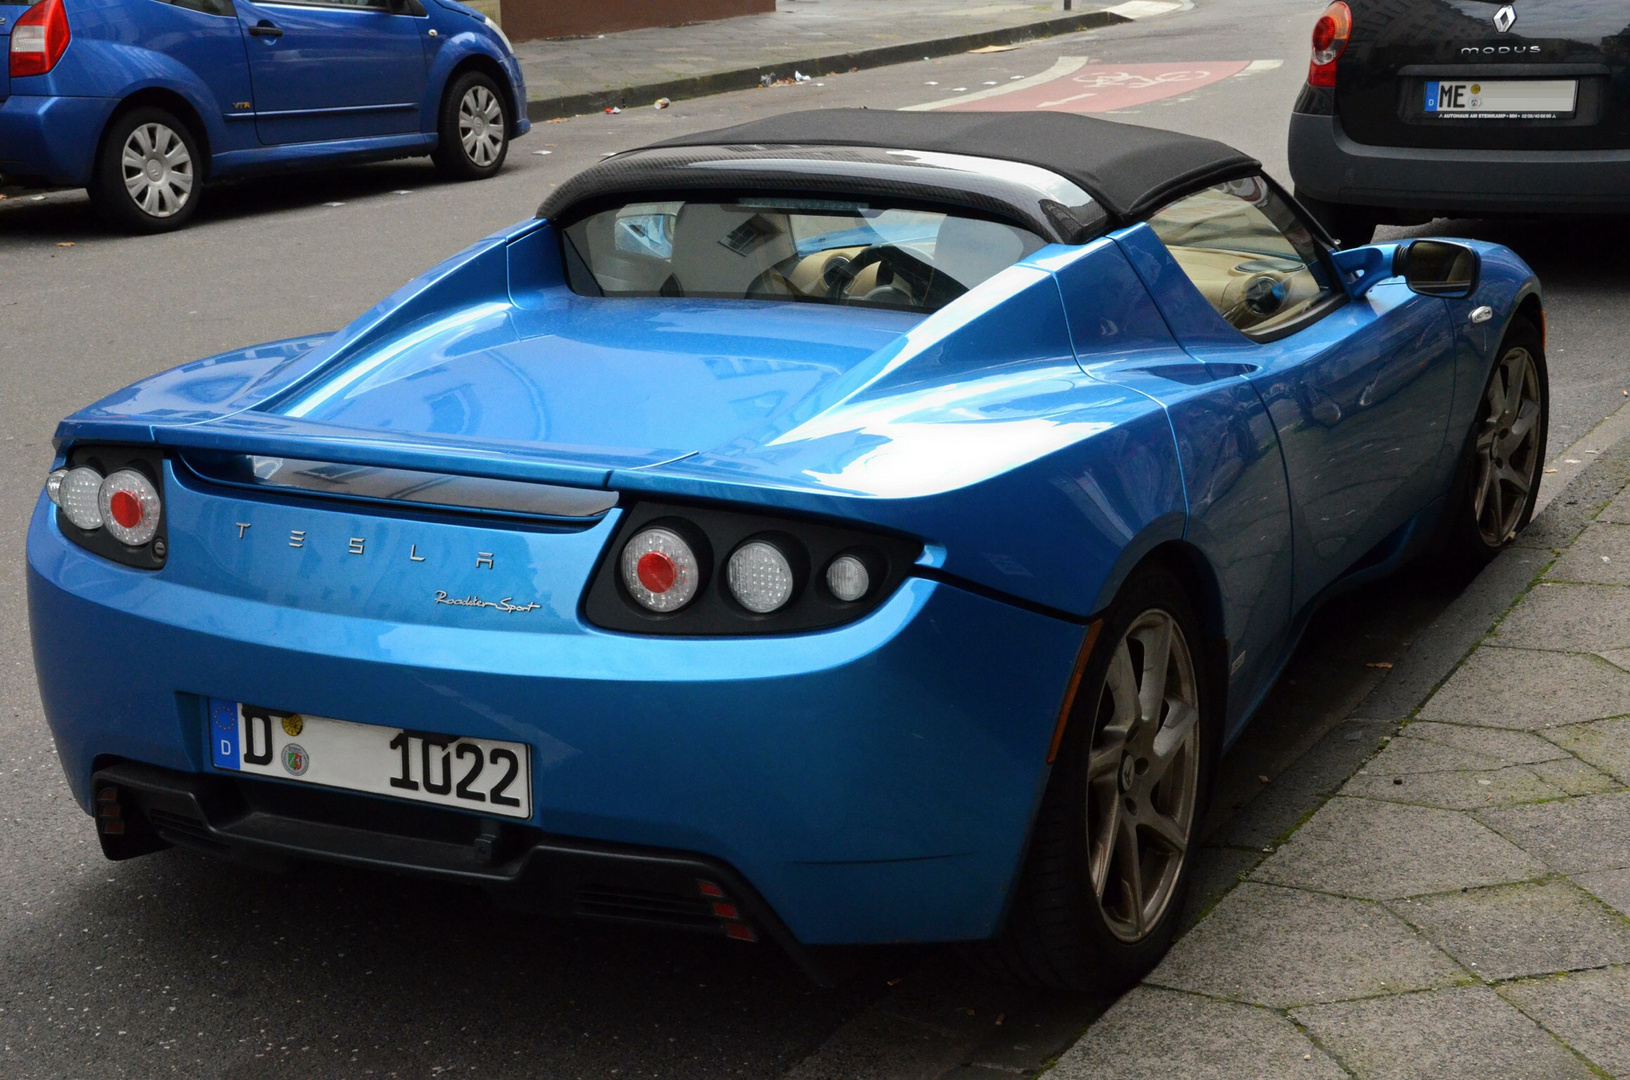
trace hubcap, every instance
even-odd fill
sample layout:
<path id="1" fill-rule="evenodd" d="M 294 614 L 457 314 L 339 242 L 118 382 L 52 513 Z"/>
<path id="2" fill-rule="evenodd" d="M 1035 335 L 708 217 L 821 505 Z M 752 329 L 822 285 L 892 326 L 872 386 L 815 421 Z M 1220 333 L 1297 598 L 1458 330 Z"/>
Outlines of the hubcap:
<path id="1" fill-rule="evenodd" d="M 165 218 L 174 215 L 186 205 L 194 184 L 193 163 L 184 141 L 176 131 L 161 123 L 149 123 L 136 127 L 127 138 L 121 153 L 121 171 L 127 192 L 139 209 L 151 217 Z"/>
<path id="2" fill-rule="evenodd" d="M 487 87 L 478 85 L 469 89 L 461 100 L 459 110 L 459 135 L 466 155 L 471 162 L 480 167 L 490 166 L 498 157 L 503 145 L 504 129 L 502 109 L 496 96 Z"/>
<path id="3" fill-rule="evenodd" d="M 1541 414 L 1537 370 L 1529 351 L 1517 346 L 1506 352 L 1491 380 L 1484 402 L 1483 419 L 1476 442 L 1477 464 L 1473 510 L 1483 542 L 1491 547 L 1501 547 L 1514 535 L 1530 499 L 1538 468 L 1539 419 Z"/>
<path id="4" fill-rule="evenodd" d="M 1169 614 L 1153 608 L 1137 618 L 1113 652 L 1099 704 L 1097 729 L 1089 756 L 1087 817 L 1090 882 L 1110 930 L 1126 942 L 1138 941 L 1157 925 L 1169 905 L 1181 873 L 1196 808 L 1199 771 L 1199 701 L 1192 657 L 1181 630 Z"/>

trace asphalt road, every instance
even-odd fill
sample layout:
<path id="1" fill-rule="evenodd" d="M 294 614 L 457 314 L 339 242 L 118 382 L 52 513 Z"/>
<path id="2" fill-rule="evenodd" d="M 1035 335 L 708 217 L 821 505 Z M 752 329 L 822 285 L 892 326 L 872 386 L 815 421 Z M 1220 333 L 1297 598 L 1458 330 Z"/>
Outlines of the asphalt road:
<path id="1" fill-rule="evenodd" d="M 464 1071 L 491 1077 L 744 1077 L 929 1075 L 964 1058 L 971 1037 L 1017 1069 L 1040 1062 L 1095 1015 L 1099 1001 L 1040 998 L 980 981 L 940 949 L 868 956 L 841 987 L 817 989 L 770 948 L 527 920 L 499 914 L 462 890 L 323 868 L 278 877 L 173 852 L 119 865 L 102 861 L 89 822 L 70 801 L 39 706 L 26 630 L 22 569 L 24 526 L 50 460 L 49 440 L 57 418 L 143 375 L 230 347 L 342 326 L 412 276 L 488 232 L 529 215 L 550 188 L 604 154 L 657 138 L 804 106 L 900 108 L 1039 74 L 1064 57 L 1188 70 L 1231 61 L 1275 61 L 1113 114 L 1123 119 L 1221 137 L 1257 155 L 1283 180 L 1286 121 L 1304 71 L 1307 32 L 1323 2 L 1230 0 L 1140 23 L 1014 49 L 832 77 L 826 80 L 543 125 L 514 145 L 506 172 L 484 184 L 444 186 L 424 163 L 400 163 L 212 189 L 198 226 L 175 236 L 130 239 L 104 230 L 79 194 L 10 194 L 0 207 L 0 830 L 0 1075 L 10 1078 L 435 1076 Z M 1424 570 L 1334 606 L 1317 622 L 1256 727 L 1225 765 L 1221 817 L 1247 807 L 1310 738 L 1348 712 L 1419 629 L 1451 600 L 1460 584 Z M 1441 222 L 1430 231 L 1503 240 L 1527 257 L 1547 283 L 1555 452 L 1623 404 L 1630 382 L 1616 345 L 1630 337 L 1630 271 L 1614 254 L 1630 232 L 1623 223 Z M 46 657 L 99 677 L 97 656 Z M 1231 856 L 1220 847 L 1209 880 L 1226 878 Z"/>

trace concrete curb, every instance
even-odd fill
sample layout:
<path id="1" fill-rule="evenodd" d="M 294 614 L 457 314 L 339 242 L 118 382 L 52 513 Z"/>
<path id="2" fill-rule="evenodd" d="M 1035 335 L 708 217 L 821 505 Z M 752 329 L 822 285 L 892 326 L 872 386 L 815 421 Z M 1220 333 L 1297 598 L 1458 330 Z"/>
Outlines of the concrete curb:
<path id="1" fill-rule="evenodd" d="M 535 122 L 600 111 L 612 107 L 646 106 L 663 97 L 674 100 L 699 97 L 757 87 L 764 73 L 790 78 L 794 70 L 815 76 L 893 65 L 919 59 L 957 54 L 992 45 L 1005 45 L 1088 30 L 1133 21 L 1108 9 L 989 31 L 779 62 L 772 67 L 748 67 L 612 89 L 528 100 L 527 116 Z"/>

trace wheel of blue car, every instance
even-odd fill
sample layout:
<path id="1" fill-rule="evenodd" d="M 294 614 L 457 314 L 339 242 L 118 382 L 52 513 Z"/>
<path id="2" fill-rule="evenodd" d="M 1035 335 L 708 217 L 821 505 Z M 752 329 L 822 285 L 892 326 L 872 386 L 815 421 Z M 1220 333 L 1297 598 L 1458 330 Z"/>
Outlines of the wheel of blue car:
<path id="1" fill-rule="evenodd" d="M 1022 981 L 1068 989 L 1114 991 L 1135 981 L 1158 961 L 1171 940 L 1187 891 L 1189 866 L 1219 744 L 1198 623 L 1180 579 L 1162 566 L 1136 571 L 1104 618 L 1085 669 L 1035 825 L 1023 877 L 1003 934 L 983 952 L 1008 975 Z"/>
<path id="2" fill-rule="evenodd" d="M 444 95 L 440 113 L 438 146 L 433 159 L 441 171 L 450 178 L 460 180 L 484 179 L 497 173 L 503 164 L 507 153 L 511 120 L 504 92 L 490 76 L 473 70 L 452 81 Z"/>
<path id="3" fill-rule="evenodd" d="M 1512 323 L 1499 347 L 1477 407 L 1473 427 L 1467 435 L 1448 510 L 1447 551 L 1452 558 L 1478 567 L 1511 543 L 1532 516 L 1541 478 L 1548 432 L 1548 383 L 1543 340 L 1535 324 L 1520 318 Z"/>
<path id="4" fill-rule="evenodd" d="M 93 206 L 110 223 L 134 232 L 153 233 L 181 228 L 191 220 L 200 204 L 202 160 L 196 140 L 186 124 L 169 112 L 155 108 L 138 108 L 116 116 L 104 135 L 89 192 Z"/>

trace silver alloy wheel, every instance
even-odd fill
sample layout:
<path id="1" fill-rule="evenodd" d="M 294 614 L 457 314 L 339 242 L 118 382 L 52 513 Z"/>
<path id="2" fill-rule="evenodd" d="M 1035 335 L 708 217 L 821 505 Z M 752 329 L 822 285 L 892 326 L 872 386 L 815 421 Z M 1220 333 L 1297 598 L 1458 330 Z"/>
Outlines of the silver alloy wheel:
<path id="1" fill-rule="evenodd" d="M 1199 774 L 1199 698 L 1192 655 L 1180 627 L 1167 612 L 1151 608 L 1134 621 L 1112 654 L 1099 707 L 1099 723 L 1089 755 L 1087 820 L 1090 882 L 1109 928 L 1121 940 L 1135 943 L 1159 923 L 1173 897 L 1183 864 L 1197 803 Z"/>
<path id="2" fill-rule="evenodd" d="M 162 123 L 152 122 L 137 126 L 126 139 L 121 156 L 121 175 L 129 195 L 138 208 L 151 217 L 166 218 L 178 213 L 190 199 L 194 181 L 193 163 L 185 142 L 178 132 Z"/>
<path id="3" fill-rule="evenodd" d="M 478 167 L 489 167 L 496 161 L 504 140 L 504 126 L 502 109 L 496 96 L 485 86 L 478 84 L 467 90 L 460 101 L 458 120 L 459 135 L 467 158 Z"/>
<path id="4" fill-rule="evenodd" d="M 1511 348 L 1501 359 L 1486 393 L 1483 421 L 1476 440 L 1477 466 L 1473 511 L 1482 540 L 1491 548 L 1501 547 L 1515 534 L 1537 478 L 1540 407 L 1538 372 L 1529 351 L 1519 346 Z"/>

